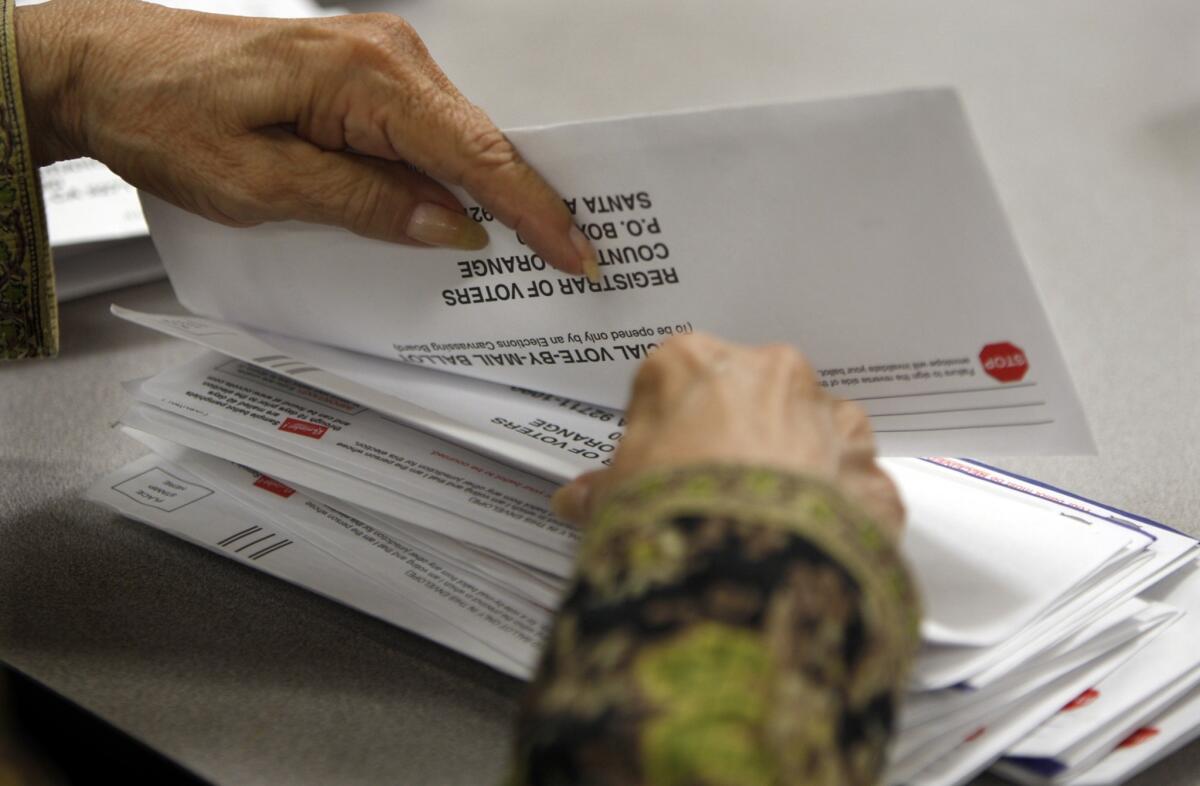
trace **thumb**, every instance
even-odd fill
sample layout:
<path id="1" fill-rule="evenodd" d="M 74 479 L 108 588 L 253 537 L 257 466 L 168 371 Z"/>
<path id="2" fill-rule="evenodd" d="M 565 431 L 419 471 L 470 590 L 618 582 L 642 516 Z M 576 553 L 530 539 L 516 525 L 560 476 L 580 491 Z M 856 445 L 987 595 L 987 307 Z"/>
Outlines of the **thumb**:
<path id="1" fill-rule="evenodd" d="M 271 217 L 277 220 L 291 219 L 343 227 L 362 236 L 406 244 L 476 250 L 488 245 L 487 231 L 466 214 L 457 199 L 440 184 L 402 164 L 352 153 L 325 151 L 281 129 L 265 132 L 267 154 L 274 165 L 266 169 L 271 182 L 258 187 L 268 189 Z"/>
<path id="2" fill-rule="evenodd" d="M 558 489 L 550 499 L 550 511 L 557 517 L 576 526 L 583 526 L 590 516 L 595 496 L 594 491 L 599 479 L 608 471 L 597 470 L 582 474 L 574 480 Z"/>

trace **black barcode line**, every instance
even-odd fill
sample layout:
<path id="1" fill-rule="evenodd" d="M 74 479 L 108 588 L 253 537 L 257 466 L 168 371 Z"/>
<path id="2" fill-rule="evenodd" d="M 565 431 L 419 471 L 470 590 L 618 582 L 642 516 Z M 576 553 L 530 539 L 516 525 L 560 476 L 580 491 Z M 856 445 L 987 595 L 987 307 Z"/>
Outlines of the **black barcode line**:
<path id="1" fill-rule="evenodd" d="M 228 546 L 240 539 L 244 537 L 255 533 L 261 530 L 261 526 L 253 526 L 234 534 L 219 542 L 219 546 Z"/>
<path id="2" fill-rule="evenodd" d="M 286 539 L 248 556 L 250 560 L 256 560 L 267 555 L 283 548 L 294 542 Z"/>
<path id="3" fill-rule="evenodd" d="M 275 537 L 275 533 L 269 533 L 263 537 L 250 542 L 235 550 L 235 553 L 239 553 L 244 550 L 271 538 Z"/>

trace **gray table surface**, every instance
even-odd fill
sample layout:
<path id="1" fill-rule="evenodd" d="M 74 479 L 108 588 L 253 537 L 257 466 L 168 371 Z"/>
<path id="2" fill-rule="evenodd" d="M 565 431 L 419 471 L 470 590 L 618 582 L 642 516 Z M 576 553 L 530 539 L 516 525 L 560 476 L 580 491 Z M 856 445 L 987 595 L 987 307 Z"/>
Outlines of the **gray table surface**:
<path id="1" fill-rule="evenodd" d="M 997 459 L 996 463 L 1200 534 L 1200 5 L 1191 0 L 1017 2 L 939 0 L 782 3 L 705 0 L 675 4 L 625 0 L 565 7 L 561 0 L 441 1 L 353 3 L 355 8 L 390 7 L 408 14 L 451 77 L 505 126 L 701 105 L 872 91 L 921 84 L 954 84 L 961 89 L 980 142 L 1063 347 L 1098 439 L 1098 457 Z M 127 402 L 120 381 L 151 374 L 191 354 L 190 347 L 110 318 L 109 301 L 146 310 L 177 310 L 168 287 L 160 282 L 70 303 L 62 308 L 63 352 L 58 360 L 0 367 L 0 658 L 217 783 L 487 783 L 502 771 L 520 685 L 439 647 L 78 500 L 93 479 L 140 454 L 140 448 L 109 429 Z M 1137 780 L 1144 784 L 1200 784 L 1200 746 L 1195 744 Z"/>

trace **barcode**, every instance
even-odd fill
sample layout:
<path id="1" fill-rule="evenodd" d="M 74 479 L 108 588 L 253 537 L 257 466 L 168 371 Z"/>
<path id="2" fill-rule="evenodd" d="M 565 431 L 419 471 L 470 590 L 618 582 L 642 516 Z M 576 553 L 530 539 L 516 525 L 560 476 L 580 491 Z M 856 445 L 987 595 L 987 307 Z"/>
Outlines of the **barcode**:
<path id="1" fill-rule="evenodd" d="M 252 526 L 232 534 L 221 541 L 217 545 L 237 553 L 260 547 L 245 555 L 250 560 L 257 560 L 269 554 L 280 550 L 293 543 L 290 539 L 280 538 L 275 533 L 267 532 L 260 526 Z"/>

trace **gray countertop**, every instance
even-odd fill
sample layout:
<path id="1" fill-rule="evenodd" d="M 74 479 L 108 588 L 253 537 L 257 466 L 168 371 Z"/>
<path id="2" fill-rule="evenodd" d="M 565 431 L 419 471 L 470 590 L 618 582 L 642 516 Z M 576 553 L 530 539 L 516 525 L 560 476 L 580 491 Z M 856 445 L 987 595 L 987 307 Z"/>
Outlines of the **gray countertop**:
<path id="1" fill-rule="evenodd" d="M 999 459 L 993 462 L 1200 535 L 1200 97 L 1200 5 L 1191 0 L 1020 2 L 941 0 L 780 3 L 705 0 L 676 4 L 623 0 L 567 7 L 558 0 L 471 4 L 466 0 L 354 3 L 354 8 L 393 7 L 409 16 L 452 78 L 504 126 L 700 105 L 862 92 L 924 84 L 957 85 L 1075 377 L 1100 447 L 1094 457 Z M 62 358 L 0 368 L 0 658 L 218 783 L 494 783 L 502 769 L 521 685 L 415 637 L 78 500 L 93 479 L 140 454 L 141 448 L 109 429 L 127 402 L 120 381 L 152 374 L 195 350 L 108 316 L 109 301 L 144 310 L 178 310 L 168 287 L 162 282 L 64 304 Z M 1138 780 L 1144 784 L 1200 784 L 1200 746 L 1193 745 Z"/>

